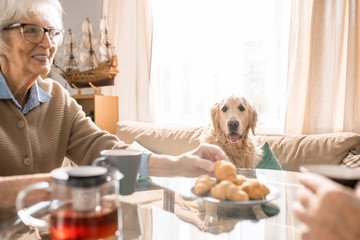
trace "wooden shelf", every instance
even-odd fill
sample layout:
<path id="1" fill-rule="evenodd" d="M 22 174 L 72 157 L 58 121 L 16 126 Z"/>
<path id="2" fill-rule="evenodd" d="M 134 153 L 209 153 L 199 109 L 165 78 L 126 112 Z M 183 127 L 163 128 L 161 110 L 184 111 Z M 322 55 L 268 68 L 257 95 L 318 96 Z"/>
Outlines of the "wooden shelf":
<path id="1" fill-rule="evenodd" d="M 118 96 L 107 96 L 95 94 L 86 94 L 84 95 L 74 95 L 73 97 L 82 107 L 84 112 L 94 112 L 94 121 L 97 126 L 103 130 L 105 130 L 113 134 L 116 134 L 116 124 L 118 121 Z"/>

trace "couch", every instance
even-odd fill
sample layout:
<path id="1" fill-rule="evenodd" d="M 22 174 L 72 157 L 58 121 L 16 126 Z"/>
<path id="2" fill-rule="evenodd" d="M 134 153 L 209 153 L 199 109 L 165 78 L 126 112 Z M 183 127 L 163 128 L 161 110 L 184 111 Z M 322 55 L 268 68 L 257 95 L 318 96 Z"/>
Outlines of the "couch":
<path id="1" fill-rule="evenodd" d="M 284 170 L 291 171 L 299 171 L 299 167 L 304 164 L 335 164 L 344 165 L 350 167 L 360 167 L 360 134 L 344 132 L 336 133 L 309 135 L 263 134 L 259 133 L 254 136 L 258 144 L 268 143 L 272 151 Z M 168 125 L 130 121 L 118 121 L 116 128 L 116 135 L 123 141 L 129 144 L 137 143 L 152 152 L 159 154 L 177 155 L 191 150 L 195 148 L 199 145 L 199 138 L 205 126 L 198 125 L 194 126 L 184 125 Z"/>

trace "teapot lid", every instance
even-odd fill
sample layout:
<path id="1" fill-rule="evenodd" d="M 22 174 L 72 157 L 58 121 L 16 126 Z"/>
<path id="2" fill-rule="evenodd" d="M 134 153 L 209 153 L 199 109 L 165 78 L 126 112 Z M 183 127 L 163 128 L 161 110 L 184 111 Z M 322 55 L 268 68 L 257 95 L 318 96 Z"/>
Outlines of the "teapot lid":
<path id="1" fill-rule="evenodd" d="M 59 168 L 52 171 L 51 174 L 52 178 L 57 182 L 61 183 L 65 183 L 67 185 L 75 187 L 81 187 L 86 188 L 91 187 L 98 186 L 106 182 L 114 180 L 120 180 L 122 176 L 116 169 L 109 168 L 105 167 L 95 166 L 76 166 L 78 167 L 73 167 Z"/>

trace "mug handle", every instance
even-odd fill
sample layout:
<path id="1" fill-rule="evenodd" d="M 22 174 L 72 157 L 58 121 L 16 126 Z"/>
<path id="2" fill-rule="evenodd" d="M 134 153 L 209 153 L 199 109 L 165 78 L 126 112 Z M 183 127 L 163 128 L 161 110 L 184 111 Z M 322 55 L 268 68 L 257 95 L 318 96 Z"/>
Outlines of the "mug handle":
<path id="1" fill-rule="evenodd" d="M 96 166 L 101 162 L 106 160 L 106 158 L 104 157 L 100 157 L 96 159 L 92 162 L 93 167 L 94 166 Z"/>
<path id="2" fill-rule="evenodd" d="M 24 224 L 30 226 L 43 228 L 48 226 L 48 224 L 46 221 L 36 218 L 32 217 L 31 215 L 26 208 L 23 201 L 26 195 L 31 191 L 41 189 L 48 190 L 48 192 L 50 188 L 50 184 L 47 182 L 39 182 L 30 185 L 26 187 L 18 193 L 16 200 L 16 208 L 18 215 Z"/>

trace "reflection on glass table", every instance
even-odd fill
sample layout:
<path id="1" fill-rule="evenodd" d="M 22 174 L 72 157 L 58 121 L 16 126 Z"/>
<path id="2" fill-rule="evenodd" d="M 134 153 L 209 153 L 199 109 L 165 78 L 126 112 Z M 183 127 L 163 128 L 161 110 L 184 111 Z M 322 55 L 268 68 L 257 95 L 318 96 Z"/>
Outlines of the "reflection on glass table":
<path id="1" fill-rule="evenodd" d="M 136 193 L 128 196 L 117 196 L 121 203 L 124 239 L 154 239 L 158 240 L 179 239 L 192 239 L 196 240 L 207 239 L 267 239 L 285 240 L 300 239 L 300 235 L 303 225 L 293 216 L 292 205 L 297 196 L 297 190 L 301 187 L 297 182 L 298 176 L 302 173 L 271 170 L 239 170 L 238 174 L 244 174 L 249 177 L 256 177 L 260 182 L 273 187 L 280 195 L 269 201 L 264 201 L 263 203 L 250 205 L 246 204 L 220 204 L 205 200 L 194 195 L 191 190 L 197 178 L 185 178 L 181 177 L 171 178 L 152 177 L 139 179 Z M 29 228 L 20 222 L 17 218 L 12 218 L 11 222 L 7 222 L 7 227 L 0 235 L 4 239 L 4 232 L 8 232 L 7 239 L 49 239 L 48 235 L 44 232 Z M 46 202 L 34 206 L 34 214 L 46 216 L 47 212 Z"/>
<path id="2" fill-rule="evenodd" d="M 253 169 L 238 169 L 238 173 L 251 178 L 255 178 L 279 192 L 279 195 L 275 197 L 258 204 L 219 204 L 194 195 L 191 190 L 197 178 L 163 178 L 151 177 L 153 183 L 165 189 L 164 200 L 164 209 L 170 205 L 174 205 L 174 214 L 170 215 L 161 209 L 153 209 L 153 233 L 154 239 L 166 239 L 170 237 L 167 233 L 174 232 L 178 232 L 179 238 L 175 233 L 171 239 L 285 239 L 300 239 L 300 235 L 301 231 L 304 226 L 294 217 L 292 210 L 292 205 L 297 196 L 297 190 L 301 187 L 297 181 L 298 177 L 301 173 L 272 170 Z M 167 226 L 165 232 L 154 226 Z M 178 220 L 173 220 L 175 215 Z"/>

